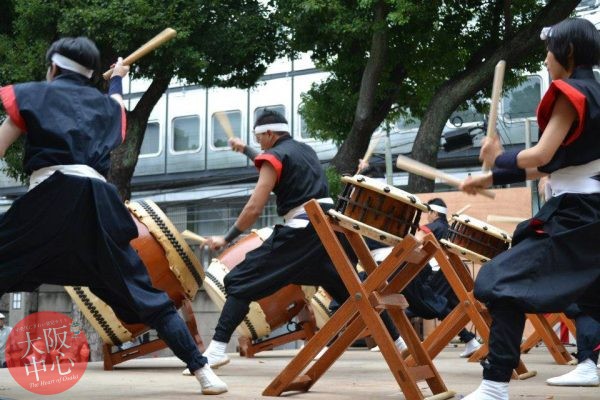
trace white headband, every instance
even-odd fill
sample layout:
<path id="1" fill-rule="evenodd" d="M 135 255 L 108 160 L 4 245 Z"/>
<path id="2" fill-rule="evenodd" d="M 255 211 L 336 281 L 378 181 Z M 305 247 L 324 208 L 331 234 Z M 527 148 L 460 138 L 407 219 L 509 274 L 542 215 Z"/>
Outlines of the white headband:
<path id="1" fill-rule="evenodd" d="M 289 133 L 289 125 L 286 123 L 273 123 L 275 124 L 271 124 L 259 125 L 254 128 L 254 132 L 255 134 L 259 134 L 264 133 L 270 130 L 270 131 L 279 132 L 285 132 Z"/>
<path id="2" fill-rule="evenodd" d="M 78 73 L 87 77 L 87 78 L 91 78 L 92 74 L 93 74 L 93 70 L 89 69 L 78 63 L 58 53 L 54 53 L 51 58 L 51 61 L 59 67 L 68 70 Z"/>
<path id="3" fill-rule="evenodd" d="M 428 204 L 428 207 L 432 210 L 437 212 L 441 214 L 447 214 L 448 211 L 446 207 L 443 207 L 438 205 L 432 204 Z"/>
<path id="4" fill-rule="evenodd" d="M 540 39 L 542 40 L 546 40 L 550 37 L 552 36 L 552 27 L 543 27 L 540 34 Z"/>

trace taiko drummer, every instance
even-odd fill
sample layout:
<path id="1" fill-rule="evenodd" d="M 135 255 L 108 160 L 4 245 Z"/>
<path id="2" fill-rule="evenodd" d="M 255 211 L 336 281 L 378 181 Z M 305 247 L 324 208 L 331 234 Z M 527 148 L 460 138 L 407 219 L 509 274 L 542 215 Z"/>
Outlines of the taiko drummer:
<path id="1" fill-rule="evenodd" d="M 476 280 L 475 296 L 487 305 L 492 316 L 488 359 L 484 362 L 483 381 L 476 391 L 467 396 L 464 400 L 509 400 L 508 385 L 512 371 L 518 364 L 526 313 L 562 312 L 574 302 L 580 308 L 581 316 L 586 321 L 587 349 L 579 349 L 577 375 L 596 377 L 597 347 L 600 342 L 600 258 L 596 239 L 600 234 L 600 136 L 600 84 L 596 81 L 592 67 L 600 62 L 600 34 L 592 23 L 583 19 L 567 19 L 541 32 L 548 51 L 545 63 L 553 81 L 536 111 L 541 137 L 536 145 L 526 150 L 504 152 L 497 138 L 485 142 L 481 149 L 480 158 L 494 167 L 492 174 L 465 180 L 461 188 L 468 192 L 495 184 L 504 184 L 534 179 L 549 173 L 548 188 L 550 196 L 535 217 L 518 225 L 513 237 L 512 248 L 497 256 L 483 266 Z"/>
<path id="2" fill-rule="evenodd" d="M 8 116 L 0 127 L 0 156 L 4 156 L 8 147 L 24 134 L 25 141 L 24 169 L 31 176 L 29 191 L 13 203 L 12 207 L 0 218 L 0 293 L 34 290 L 43 283 L 73 286 L 87 286 L 113 309 L 119 318 L 128 323 L 143 323 L 157 330 L 158 334 L 197 377 L 204 394 L 219 394 L 227 391 L 227 386 L 211 369 L 199 351 L 186 325 L 165 293 L 153 288 L 146 268 L 129 243 L 137 234 L 136 225 L 113 185 L 106 182 L 110 161 L 110 152 L 125 139 L 126 125 L 122 94 L 122 79 L 130 69 L 119 60 L 116 64 L 110 82 L 109 95 L 102 94 L 93 86 L 90 79 L 100 66 L 100 54 L 94 43 L 85 37 L 61 39 L 52 44 L 46 55 L 48 65 L 47 82 L 32 82 L 7 86 L 0 89 L 2 103 Z"/>

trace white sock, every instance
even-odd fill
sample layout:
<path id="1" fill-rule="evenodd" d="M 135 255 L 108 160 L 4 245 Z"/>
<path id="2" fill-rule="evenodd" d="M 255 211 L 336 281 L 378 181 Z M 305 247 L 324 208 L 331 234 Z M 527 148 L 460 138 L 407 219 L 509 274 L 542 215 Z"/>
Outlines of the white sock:
<path id="1" fill-rule="evenodd" d="M 600 382 L 598 377 L 597 368 L 594 362 L 589 358 L 577 364 L 575 369 L 563 375 L 547 379 L 545 383 L 555 386 L 597 386 Z"/>
<path id="2" fill-rule="evenodd" d="M 509 400 L 508 391 L 508 382 L 497 382 L 484 379 L 476 390 L 470 394 L 463 398 L 463 400 Z"/>
<path id="3" fill-rule="evenodd" d="M 214 340 L 211 340 L 208 347 L 207 348 L 204 353 L 205 354 L 219 355 L 224 354 L 227 346 L 227 343 Z"/>
<path id="4" fill-rule="evenodd" d="M 401 351 L 405 350 L 409 347 L 407 345 L 401 336 L 399 336 L 394 342 L 396 347 Z"/>

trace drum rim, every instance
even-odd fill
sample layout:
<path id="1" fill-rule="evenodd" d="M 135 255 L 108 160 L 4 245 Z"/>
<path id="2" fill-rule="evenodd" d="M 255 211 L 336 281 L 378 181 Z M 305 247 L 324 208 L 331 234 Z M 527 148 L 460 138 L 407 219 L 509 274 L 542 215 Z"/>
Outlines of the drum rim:
<path id="1" fill-rule="evenodd" d="M 337 220 L 339 224 L 354 231 L 359 232 L 363 235 L 382 243 L 392 246 L 394 246 L 403 240 L 399 237 L 378 229 L 372 226 L 356 220 L 345 215 L 331 208 L 328 213 L 331 217 Z M 374 237 L 365 233 L 373 232 L 378 237 Z M 381 235 L 386 238 L 382 240 Z M 359 226 L 357 230 L 355 226 Z"/>
<path id="2" fill-rule="evenodd" d="M 117 346 L 134 339 L 134 334 L 123 325 L 110 306 L 97 296 L 87 286 L 64 286 L 65 290 L 76 304 L 84 316 L 99 335 L 105 343 Z M 112 316 L 112 321 L 107 318 Z"/>
<path id="3" fill-rule="evenodd" d="M 141 199 L 143 200 L 130 201 L 125 204 L 132 214 L 134 214 L 140 223 L 146 226 L 150 233 L 161 246 L 165 252 L 165 256 L 169 263 L 169 268 L 181 285 L 187 298 L 193 300 L 204 280 L 204 269 L 191 249 L 178 230 L 158 205 L 149 199 Z M 160 219 L 160 224 L 156 219 Z M 183 275 L 187 279 L 182 279 Z"/>
<path id="4" fill-rule="evenodd" d="M 512 243 L 512 235 L 506 231 L 503 230 L 495 226 L 478 219 L 470 216 L 466 214 L 453 214 L 450 220 L 450 225 L 452 225 L 452 222 L 458 222 L 468 226 L 479 231 L 490 235 L 507 243 Z M 488 227 L 485 230 L 483 226 Z M 451 231 L 453 226 L 450 226 Z M 466 220 L 462 220 L 463 217 Z M 474 221 L 476 223 L 471 223 Z"/>
<path id="5" fill-rule="evenodd" d="M 250 338 L 254 340 L 267 336 L 273 331 L 267 320 L 266 315 L 259 303 L 254 301 L 250 303 L 250 308 L 242 323 L 236 329 L 240 335 Z M 213 258 L 209 266 L 205 272 L 204 287 L 207 294 L 213 302 L 218 307 L 217 301 L 212 296 L 217 296 L 219 300 L 224 304 L 226 299 L 226 293 L 223 281 L 224 276 L 229 272 L 226 266 L 217 258 Z M 215 267 L 220 274 L 214 273 Z M 258 320 L 258 316 L 262 316 L 262 320 Z"/>
<path id="6" fill-rule="evenodd" d="M 352 176 L 345 176 L 341 178 L 341 182 L 357 185 L 379 193 L 387 197 L 393 198 L 420 210 L 420 211 L 425 212 L 429 210 L 427 206 L 415 195 L 395 187 L 392 185 L 384 184 L 372 178 L 361 175 L 356 175 Z M 411 196 L 414 200 L 414 203 L 411 199 Z"/>
<path id="7" fill-rule="evenodd" d="M 456 254 L 460 256 L 464 256 L 470 260 L 474 262 L 482 264 L 490 260 L 491 259 L 487 257 L 475 252 L 451 242 L 446 239 L 441 239 L 440 242 L 446 250 L 452 251 Z"/>

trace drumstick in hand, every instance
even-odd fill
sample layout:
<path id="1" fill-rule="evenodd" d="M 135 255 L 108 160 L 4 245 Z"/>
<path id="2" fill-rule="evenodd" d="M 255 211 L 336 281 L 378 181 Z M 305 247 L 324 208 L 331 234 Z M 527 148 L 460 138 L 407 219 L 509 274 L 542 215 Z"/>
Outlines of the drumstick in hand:
<path id="1" fill-rule="evenodd" d="M 123 65 L 130 65 L 153 50 L 175 37 L 177 33 L 174 29 L 170 28 L 166 28 L 150 40 L 141 46 L 123 60 Z M 113 69 L 111 68 L 103 74 L 104 79 L 109 80 L 112 74 Z"/>
<path id="2" fill-rule="evenodd" d="M 378 134 L 380 135 L 373 136 L 367 149 L 362 159 L 361 159 L 363 163 L 368 163 L 369 160 L 383 135 L 384 134 Z M 359 173 L 361 169 L 360 166 L 356 173 Z"/>
<path id="3" fill-rule="evenodd" d="M 235 136 L 231 125 L 229 119 L 226 114 L 225 112 L 217 112 L 214 114 L 222 127 L 225 133 L 229 139 L 233 139 Z"/>
<path id="4" fill-rule="evenodd" d="M 487 137 L 491 138 L 496 135 L 496 124 L 498 113 L 498 109 L 502 88 L 506 64 L 504 60 L 500 60 L 496 65 L 494 74 L 490 109 L 488 117 L 487 133 Z M 490 170 L 490 166 L 484 161 L 482 168 L 484 172 Z"/>
<path id="5" fill-rule="evenodd" d="M 425 177 L 433 180 L 438 179 L 452 186 L 459 188 L 461 183 L 461 180 L 453 176 L 427 165 L 402 155 L 398 155 L 396 163 L 397 167 L 411 173 Z M 481 189 L 476 192 L 494 200 L 496 194 L 486 189 Z"/>
<path id="6" fill-rule="evenodd" d="M 181 233 L 184 239 L 193 242 L 195 242 L 202 245 L 207 241 L 207 239 L 199 235 L 188 230 L 185 230 Z"/>

